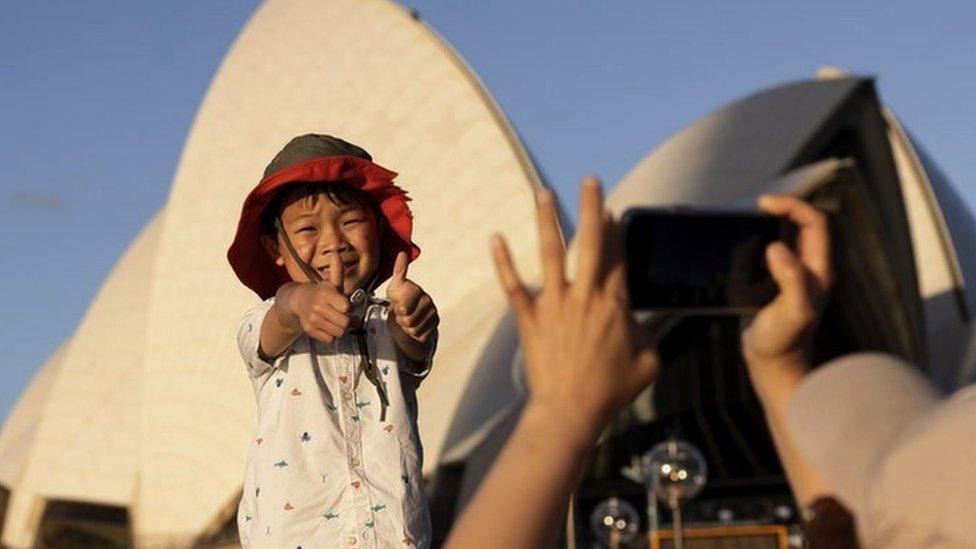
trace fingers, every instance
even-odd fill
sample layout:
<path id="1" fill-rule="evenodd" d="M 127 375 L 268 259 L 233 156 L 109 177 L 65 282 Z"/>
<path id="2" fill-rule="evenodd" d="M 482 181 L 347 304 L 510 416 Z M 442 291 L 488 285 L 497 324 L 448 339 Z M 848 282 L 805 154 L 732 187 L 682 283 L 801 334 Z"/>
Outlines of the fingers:
<path id="1" fill-rule="evenodd" d="M 831 250 L 828 220 L 826 215 L 801 199 L 787 195 L 767 195 L 760 197 L 759 204 L 760 208 L 769 213 L 789 219 L 798 226 L 797 250 L 801 261 L 814 276 L 823 290 L 832 284 Z"/>
<path id="2" fill-rule="evenodd" d="M 499 233 L 491 237 L 491 249 L 499 282 L 507 296 L 510 303 L 517 316 L 525 315 L 529 311 L 531 304 L 531 299 L 514 266 L 506 243 Z"/>
<path id="3" fill-rule="evenodd" d="M 418 286 L 408 281 L 403 281 L 400 291 L 396 292 L 396 298 L 393 303 L 394 312 L 398 317 L 410 315 L 414 313 L 422 299 L 426 297 L 429 302 L 429 296 Z"/>
<path id="4" fill-rule="evenodd" d="M 439 315 L 435 310 L 433 313 L 419 323 L 415 328 L 416 335 L 426 338 L 431 332 L 439 326 Z"/>
<path id="5" fill-rule="evenodd" d="M 350 320 L 348 315 L 349 307 L 342 307 L 340 303 L 337 305 L 346 310 L 341 310 L 331 303 L 326 304 L 321 304 L 314 307 L 310 316 L 311 319 L 320 318 L 325 319 L 338 325 L 344 329 L 348 328 Z"/>
<path id="6" fill-rule="evenodd" d="M 631 398 L 642 391 L 652 382 L 656 379 L 660 368 L 658 355 L 654 347 L 649 344 L 635 348 L 634 362 L 631 372 L 631 378 L 630 387 L 632 392 Z"/>
<path id="7" fill-rule="evenodd" d="M 600 273 L 603 249 L 603 204 L 600 183 L 595 177 L 590 176 L 585 179 L 581 186 L 581 191 L 579 213 L 579 224 L 577 241 L 578 245 L 578 259 L 577 280 L 574 286 L 579 288 L 583 292 L 588 292 L 596 283 Z"/>
<path id="8" fill-rule="evenodd" d="M 329 268 L 329 282 L 333 288 L 342 293 L 344 292 L 344 268 L 342 264 L 341 255 L 337 250 L 330 253 Z"/>
<path id="9" fill-rule="evenodd" d="M 781 242 L 773 242 L 767 249 L 766 255 L 768 267 L 772 277 L 780 288 L 780 293 L 774 301 L 767 307 L 772 308 L 780 307 L 785 308 L 786 317 L 799 324 L 807 324 L 813 321 L 815 313 L 811 298 L 807 290 L 807 272 L 798 257 Z"/>
<path id="10" fill-rule="evenodd" d="M 397 316 L 396 320 L 403 328 L 416 328 L 429 319 L 437 315 L 437 311 L 433 304 L 432 298 L 425 294 L 418 301 L 418 303 L 413 312 L 406 314 Z"/>
<path id="11" fill-rule="evenodd" d="M 393 282 L 405 282 L 407 275 L 409 262 L 408 255 L 404 252 L 399 252 L 396 257 L 393 272 Z"/>
<path id="12" fill-rule="evenodd" d="M 551 190 L 542 189 L 537 192 L 537 221 L 539 236 L 540 255 L 542 263 L 544 289 L 560 289 L 565 285 L 564 264 L 565 251 L 559 228 L 558 215 L 554 195 Z"/>
<path id="13" fill-rule="evenodd" d="M 403 319 L 398 318 L 397 320 L 404 332 L 416 339 L 421 341 L 425 341 L 429 335 L 439 324 L 439 316 L 435 308 L 431 306 L 425 308 L 409 318 Z"/>
<path id="14" fill-rule="evenodd" d="M 352 307 L 348 297 L 345 296 L 339 288 L 333 288 L 331 283 L 324 285 L 316 286 L 312 304 L 313 311 L 320 312 L 330 308 L 344 315 L 349 313 Z"/>
<path id="15" fill-rule="evenodd" d="M 337 319 L 330 316 L 320 315 L 315 315 L 307 321 L 303 327 L 304 331 L 313 338 L 327 343 L 331 343 L 342 336 L 349 327 L 349 321 L 348 317 L 341 317 Z"/>
<path id="16" fill-rule="evenodd" d="M 629 310 L 625 313 L 629 318 L 630 339 L 634 358 L 631 370 L 631 384 L 634 389 L 634 394 L 638 393 L 656 378 L 659 371 L 659 359 L 656 348 L 657 342 L 651 330 L 639 324 L 630 314 Z"/>
<path id="17" fill-rule="evenodd" d="M 303 331 L 315 339 L 330 344 L 341 336 L 349 329 L 351 321 L 348 315 L 351 309 L 351 305 L 347 297 L 334 288 L 331 282 L 308 286 L 313 292 L 307 296 L 308 301 L 300 317 L 301 326 Z"/>

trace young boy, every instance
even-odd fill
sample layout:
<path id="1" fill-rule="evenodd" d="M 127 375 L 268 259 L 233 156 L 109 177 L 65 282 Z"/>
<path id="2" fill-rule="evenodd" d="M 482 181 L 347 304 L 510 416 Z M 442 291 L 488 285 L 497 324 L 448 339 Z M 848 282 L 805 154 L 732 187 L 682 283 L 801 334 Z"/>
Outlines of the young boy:
<path id="1" fill-rule="evenodd" d="M 405 192 L 391 182 L 396 174 L 374 164 L 366 150 L 327 135 L 304 135 L 291 140 L 269 165 L 260 184 L 247 196 L 228 259 L 240 280 L 265 300 L 245 314 L 238 333 L 238 343 L 252 381 L 258 404 L 258 430 L 248 454 L 243 493 L 238 512 L 239 533 L 243 547 L 427 547 L 430 543 L 430 523 L 421 477 L 422 451 L 417 430 L 416 388 L 428 371 L 436 342 L 438 315 L 430 296 L 406 277 L 408 263 L 421 253 L 411 240 L 412 220 Z M 386 301 L 373 298 L 373 289 L 389 278 Z"/>

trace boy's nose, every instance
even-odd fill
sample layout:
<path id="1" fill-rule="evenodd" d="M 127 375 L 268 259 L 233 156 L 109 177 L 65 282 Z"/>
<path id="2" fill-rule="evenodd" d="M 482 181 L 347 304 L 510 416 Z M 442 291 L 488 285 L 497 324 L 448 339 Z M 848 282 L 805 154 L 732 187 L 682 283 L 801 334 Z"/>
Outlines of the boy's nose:
<path id="1" fill-rule="evenodd" d="M 350 246 L 341 231 L 327 230 L 320 231 L 318 245 L 320 253 L 329 253 L 333 251 L 345 251 Z"/>
<path id="2" fill-rule="evenodd" d="M 349 244 L 345 239 L 339 238 L 332 238 L 324 241 L 320 241 L 319 253 L 324 254 L 328 254 L 333 252 L 342 253 L 346 252 L 351 248 Z"/>

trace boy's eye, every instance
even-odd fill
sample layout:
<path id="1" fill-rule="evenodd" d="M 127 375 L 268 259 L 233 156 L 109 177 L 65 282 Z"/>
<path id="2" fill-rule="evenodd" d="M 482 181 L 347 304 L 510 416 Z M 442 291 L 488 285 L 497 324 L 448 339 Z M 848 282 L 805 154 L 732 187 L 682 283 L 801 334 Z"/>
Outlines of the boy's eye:
<path id="1" fill-rule="evenodd" d="M 344 225 L 351 225 L 359 223 L 364 221 L 364 219 L 357 217 L 353 218 L 349 218 L 344 221 Z"/>
<path id="2" fill-rule="evenodd" d="M 314 232 L 316 227 L 312 226 L 305 226 L 298 229 L 297 229 L 296 233 L 310 232 Z"/>

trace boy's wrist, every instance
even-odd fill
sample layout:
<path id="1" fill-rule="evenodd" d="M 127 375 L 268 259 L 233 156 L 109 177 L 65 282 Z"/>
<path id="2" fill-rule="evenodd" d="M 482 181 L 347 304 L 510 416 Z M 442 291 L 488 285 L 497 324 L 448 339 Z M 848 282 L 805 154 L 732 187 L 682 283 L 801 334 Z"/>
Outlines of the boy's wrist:
<path id="1" fill-rule="evenodd" d="M 427 359 L 434 341 L 433 334 L 424 341 L 420 341 L 404 331 L 402 327 L 396 322 L 395 315 L 391 313 L 387 318 L 388 330 L 395 343 L 405 357 L 416 362 L 421 362 Z"/>
<path id="2" fill-rule="evenodd" d="M 300 314 L 296 303 L 301 299 L 301 291 L 304 284 L 296 282 L 288 282 L 280 287 L 276 294 L 274 308 L 279 322 L 282 326 L 301 331 Z"/>

